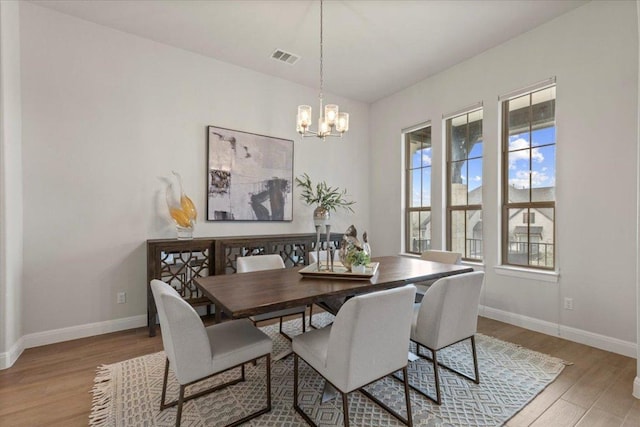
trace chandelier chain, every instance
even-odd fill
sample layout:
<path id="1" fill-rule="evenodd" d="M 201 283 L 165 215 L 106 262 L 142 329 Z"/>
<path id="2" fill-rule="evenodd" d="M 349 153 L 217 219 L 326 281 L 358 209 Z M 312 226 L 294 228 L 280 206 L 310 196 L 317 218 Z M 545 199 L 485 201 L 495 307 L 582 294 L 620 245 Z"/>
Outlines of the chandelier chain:
<path id="1" fill-rule="evenodd" d="M 319 96 L 321 104 L 322 109 L 323 89 L 323 1 L 321 0 L 320 3 L 320 92 Z"/>

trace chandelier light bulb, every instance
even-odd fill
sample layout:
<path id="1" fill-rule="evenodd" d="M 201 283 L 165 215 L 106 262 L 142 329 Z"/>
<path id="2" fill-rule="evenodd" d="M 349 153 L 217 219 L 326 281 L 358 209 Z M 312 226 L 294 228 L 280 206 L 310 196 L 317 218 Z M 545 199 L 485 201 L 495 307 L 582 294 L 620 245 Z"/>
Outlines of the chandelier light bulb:
<path id="1" fill-rule="evenodd" d="M 300 105 L 298 108 L 298 116 L 297 121 L 298 127 L 304 128 L 308 128 L 312 123 L 311 119 L 312 115 L 312 107 L 307 105 Z"/>
<path id="2" fill-rule="evenodd" d="M 337 117 L 339 108 L 338 105 L 333 104 L 329 104 L 325 106 L 325 119 L 329 125 L 330 126 L 334 126 L 336 122 Z"/>
<path id="3" fill-rule="evenodd" d="M 349 130 L 349 114 L 345 112 L 342 112 L 338 114 L 338 116 L 336 126 L 336 130 L 342 134 L 343 133 Z"/>

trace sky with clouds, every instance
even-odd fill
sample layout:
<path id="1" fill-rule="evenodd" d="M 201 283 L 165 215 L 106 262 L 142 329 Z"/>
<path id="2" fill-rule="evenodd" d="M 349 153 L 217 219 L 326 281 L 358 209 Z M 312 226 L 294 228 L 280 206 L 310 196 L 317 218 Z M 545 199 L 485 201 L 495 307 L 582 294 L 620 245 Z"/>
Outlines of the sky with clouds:
<path id="1" fill-rule="evenodd" d="M 511 135 L 509 141 L 509 160 L 508 164 L 509 184 L 519 188 L 529 188 L 529 178 L 531 175 L 531 184 L 533 188 L 554 187 L 556 182 L 555 159 L 555 148 L 556 136 L 555 127 L 549 127 L 528 133 Z M 424 167 L 421 174 L 420 169 L 415 169 L 412 181 L 412 206 L 430 206 L 431 194 L 431 181 L 432 147 L 415 151 L 412 160 L 412 168 Z M 469 191 L 476 189 L 482 185 L 482 156 L 483 146 L 482 141 L 478 141 L 473 147 L 469 155 L 470 160 L 464 162 L 461 179 L 463 183 L 468 185 Z M 531 168 L 529 163 L 531 157 Z"/>

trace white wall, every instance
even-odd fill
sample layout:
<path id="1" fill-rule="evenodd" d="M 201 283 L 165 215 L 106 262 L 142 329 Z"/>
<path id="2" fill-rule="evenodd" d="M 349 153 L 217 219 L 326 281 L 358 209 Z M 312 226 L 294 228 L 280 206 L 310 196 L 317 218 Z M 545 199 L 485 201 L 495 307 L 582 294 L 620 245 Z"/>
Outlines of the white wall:
<path id="1" fill-rule="evenodd" d="M 306 172 L 315 180 L 327 180 L 329 184 L 346 187 L 357 202 L 355 214 L 334 214 L 334 230 L 341 231 L 353 222 L 360 228 L 368 228 L 369 185 L 367 180 L 368 158 L 360 156 L 368 146 L 368 105 L 332 96 L 325 97 L 350 113 L 351 129 L 342 140 L 300 139 L 294 128 L 298 104 L 316 103 L 318 90 L 301 86 L 54 12 L 28 3 L 21 4 L 23 138 L 24 142 L 24 333 L 40 338 L 52 334 L 52 340 L 64 335 L 65 328 L 129 318 L 141 319 L 146 313 L 146 239 L 175 237 L 175 228 L 169 223 L 164 200 L 165 181 L 174 169 L 183 176 L 185 192 L 193 199 L 200 213 L 194 236 L 216 236 L 313 232 L 311 209 L 298 200 L 299 191 L 295 189 L 294 220 L 289 223 L 205 223 L 206 125 L 213 125 L 294 140 L 294 176 Z M 116 292 L 127 291 L 128 304 L 116 305 Z"/>
<path id="2" fill-rule="evenodd" d="M 372 225 L 376 240 L 388 242 L 384 253 L 392 255 L 401 251 L 402 186 L 401 129 L 429 120 L 433 122 L 434 158 L 443 159 L 441 115 L 484 101 L 484 210 L 483 214 L 486 280 L 483 302 L 485 314 L 623 353 L 635 357 L 636 323 L 635 272 L 636 268 L 637 136 L 638 41 L 635 2 L 591 2 L 536 29 L 374 104 L 371 110 L 371 130 L 373 150 L 371 185 Z M 559 280 L 555 283 L 530 278 L 499 275 L 493 268 L 499 264 L 499 149 L 500 145 L 498 96 L 551 77 L 557 77 L 557 241 Z M 434 241 L 444 243 L 442 218 L 443 202 L 442 187 L 444 171 L 440 164 L 433 164 Z M 566 296 L 573 298 L 575 309 L 571 311 L 561 309 L 560 301 Z M 385 163 L 393 173 L 380 168 Z"/>
<path id="3" fill-rule="evenodd" d="M 15 361 L 22 351 L 21 344 L 22 268 L 23 256 L 22 231 L 23 225 L 21 121 L 19 10 L 17 2 L 4 2 L 0 3 L 0 369 L 9 366 Z"/>

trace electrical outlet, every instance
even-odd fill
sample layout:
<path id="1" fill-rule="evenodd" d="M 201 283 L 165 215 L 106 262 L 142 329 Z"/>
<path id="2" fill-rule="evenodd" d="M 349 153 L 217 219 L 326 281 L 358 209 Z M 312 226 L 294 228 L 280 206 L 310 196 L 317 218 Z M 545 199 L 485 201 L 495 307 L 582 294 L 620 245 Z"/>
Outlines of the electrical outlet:
<path id="1" fill-rule="evenodd" d="M 574 308 L 573 302 L 573 298 L 565 297 L 564 300 L 564 309 L 569 310 L 573 310 Z"/>
<path id="2" fill-rule="evenodd" d="M 125 304 L 126 302 L 126 292 L 118 292 L 117 295 L 117 303 L 120 304 Z"/>

